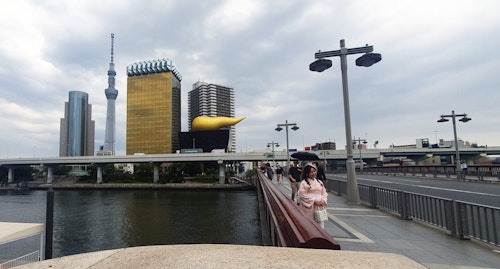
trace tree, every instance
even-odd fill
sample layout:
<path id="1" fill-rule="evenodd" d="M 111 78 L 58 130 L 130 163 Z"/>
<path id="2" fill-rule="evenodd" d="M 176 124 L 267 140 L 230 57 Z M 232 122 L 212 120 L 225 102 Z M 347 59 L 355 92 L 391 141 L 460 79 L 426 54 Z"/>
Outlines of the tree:
<path id="1" fill-rule="evenodd" d="M 134 170 L 134 174 L 135 174 L 138 176 L 152 177 L 153 175 L 153 164 L 151 163 L 141 163 L 136 166 Z"/>
<path id="2" fill-rule="evenodd" d="M 63 165 L 59 165 L 53 169 L 53 174 L 56 175 L 66 175 L 71 171 L 71 167 L 69 166 Z"/>

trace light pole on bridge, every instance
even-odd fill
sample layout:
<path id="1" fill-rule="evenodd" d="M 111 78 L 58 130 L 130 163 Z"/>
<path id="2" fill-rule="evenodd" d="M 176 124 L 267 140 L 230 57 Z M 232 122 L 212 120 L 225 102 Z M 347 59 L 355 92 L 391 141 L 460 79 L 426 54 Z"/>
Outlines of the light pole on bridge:
<path id="1" fill-rule="evenodd" d="M 279 147 L 279 143 L 272 141 L 271 143 L 270 141 L 267 145 L 268 149 L 270 146 L 272 149 L 273 166 L 276 167 L 275 155 L 275 151 L 274 146 Z"/>
<path id="2" fill-rule="evenodd" d="M 362 147 L 361 143 L 365 144 L 367 143 L 366 139 L 362 139 L 358 137 L 358 139 L 354 138 L 353 139 L 354 142 L 353 142 L 352 146 L 356 145 L 356 143 L 359 150 L 359 157 L 360 169 L 360 173 L 363 173 L 363 166 L 362 151 Z"/>
<path id="3" fill-rule="evenodd" d="M 358 186 L 354 167 L 352 143 L 351 124 L 349 102 L 348 84 L 347 75 L 347 60 L 346 55 L 353 54 L 366 53 L 356 60 L 356 65 L 361 66 L 368 67 L 380 61 L 381 59 L 381 55 L 376 53 L 371 53 L 373 50 L 373 46 L 368 46 L 349 49 L 345 47 L 345 42 L 342 38 L 340 41 L 340 50 L 321 52 L 314 53 L 317 60 L 310 64 L 309 67 L 310 71 L 322 72 L 332 66 L 332 61 L 323 58 L 339 56 L 341 65 L 343 91 L 345 124 L 346 134 L 347 156 L 347 203 L 354 204 L 359 204 L 360 202 Z"/>
<path id="4" fill-rule="evenodd" d="M 456 117 L 462 117 L 462 118 L 458 120 L 461 121 L 465 123 L 471 120 L 471 118 L 467 118 L 467 114 L 455 114 L 454 110 L 453 109 L 452 114 L 448 115 L 444 115 L 444 114 L 441 115 L 439 120 L 437 120 L 438 123 L 450 121 L 446 118 L 452 118 L 452 122 L 454 135 L 455 157 L 455 161 L 456 171 L 457 175 L 459 175 L 461 170 L 460 154 L 459 152 L 457 136 L 456 125 Z"/>
<path id="5" fill-rule="evenodd" d="M 291 129 L 295 131 L 299 129 L 299 128 L 296 123 L 288 123 L 288 120 L 286 120 L 284 124 L 277 124 L 277 128 L 274 129 L 279 132 L 280 131 L 284 129 L 281 127 L 285 127 L 286 133 L 286 144 L 287 162 L 286 167 L 288 170 L 290 163 L 289 142 L 288 127 L 291 126 Z"/>

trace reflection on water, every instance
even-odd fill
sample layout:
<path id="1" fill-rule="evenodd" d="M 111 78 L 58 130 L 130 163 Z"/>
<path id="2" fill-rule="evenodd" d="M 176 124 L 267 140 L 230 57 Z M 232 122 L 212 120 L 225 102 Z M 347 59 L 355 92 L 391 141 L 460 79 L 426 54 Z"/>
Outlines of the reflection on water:
<path id="1" fill-rule="evenodd" d="M 86 190 L 84 191 L 56 191 L 55 196 L 53 257 L 56 257 L 92 251 L 143 245 L 211 243 L 261 245 L 261 235 L 257 201 L 257 194 L 253 191 L 154 191 L 148 190 L 134 191 Z M 21 194 L 11 191 L 0 193 L 0 221 L 38 222 L 45 223 L 46 191 L 29 191 Z"/>

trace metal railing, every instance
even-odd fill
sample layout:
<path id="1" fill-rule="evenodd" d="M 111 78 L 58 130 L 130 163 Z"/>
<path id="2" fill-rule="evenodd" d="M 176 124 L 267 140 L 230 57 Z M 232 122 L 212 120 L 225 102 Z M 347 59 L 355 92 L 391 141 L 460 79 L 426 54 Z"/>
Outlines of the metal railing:
<path id="1" fill-rule="evenodd" d="M 38 250 L 19 257 L 0 264 L 0 269 L 12 268 L 13 267 L 22 265 L 34 262 L 40 261 L 40 251 Z"/>
<path id="2" fill-rule="evenodd" d="M 404 175 L 421 176 L 430 176 L 436 178 L 440 177 L 445 178 L 456 178 L 464 180 L 468 180 L 481 181 L 493 183 L 500 183 L 500 166 L 496 165 L 470 165 L 466 171 L 456 171 L 456 167 L 452 165 L 443 166 L 435 165 L 423 165 L 411 166 L 403 165 L 400 166 L 367 167 L 363 169 L 363 173 L 372 174 Z"/>
<path id="3" fill-rule="evenodd" d="M 310 248 L 323 249 L 330 249 L 339 250 L 340 246 L 330 235 L 313 220 L 306 217 L 300 212 L 296 204 L 287 197 L 269 180 L 260 173 L 258 173 L 257 189 L 258 193 L 262 198 L 262 203 L 261 208 L 265 213 L 264 219 L 261 219 L 263 229 L 267 229 L 273 246 L 286 247 Z"/>
<path id="4" fill-rule="evenodd" d="M 462 238 L 465 236 L 496 245 L 496 246 L 500 246 L 499 242 L 500 230 L 500 208 L 492 207 L 487 207 L 482 205 L 462 202 L 456 200 L 457 218 L 461 221 L 457 223 L 458 229 L 458 236 Z"/>
<path id="5" fill-rule="evenodd" d="M 421 221 L 449 231 L 451 235 L 456 236 L 462 239 L 474 239 L 500 247 L 500 208 L 431 196 L 362 184 L 358 184 L 361 202 L 373 208 L 378 208 L 398 215 L 403 219 L 409 219 Z M 346 182 L 338 180 L 328 179 L 326 184 L 328 191 L 342 195 L 346 195 Z"/>

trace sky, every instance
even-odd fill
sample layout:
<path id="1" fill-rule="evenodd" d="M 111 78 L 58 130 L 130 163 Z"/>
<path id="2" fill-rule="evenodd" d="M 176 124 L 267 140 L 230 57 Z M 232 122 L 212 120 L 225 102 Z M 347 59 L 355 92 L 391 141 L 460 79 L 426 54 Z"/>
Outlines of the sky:
<path id="1" fill-rule="evenodd" d="M 465 114 L 473 120 L 466 123 L 457 121 L 457 138 L 482 146 L 500 146 L 500 90 L 500 56 L 497 51 L 500 40 L 500 1 L 490 0 L 473 1 L 455 0 L 429 1 L 386 0 L 382 1 L 354 1 L 237 0 L 233 1 L 167 0 L 85 0 L 17 0 L 0 2 L 0 158 L 58 157 L 59 151 L 60 119 L 64 117 L 64 103 L 68 101 L 68 91 L 83 91 L 88 93 L 95 125 L 95 150 L 104 143 L 107 100 L 103 92 L 108 86 L 107 75 L 110 59 L 110 34 L 114 32 L 114 57 L 118 95 L 116 102 L 116 155 L 124 155 L 126 151 L 126 132 L 127 66 L 139 61 L 168 58 L 173 61 L 182 75 L 182 131 L 188 131 L 187 112 L 187 94 L 198 80 L 235 88 L 235 116 L 247 118 L 236 125 L 237 152 L 265 150 L 268 143 L 279 143 L 281 150 L 286 148 L 286 133 L 274 131 L 278 124 L 297 123 L 298 131 L 289 130 L 289 147 L 298 149 L 324 142 L 336 142 L 338 150 L 345 148 L 346 138 L 340 57 L 332 57 L 333 67 L 321 73 L 308 71 L 317 51 L 340 50 L 340 40 L 344 38 L 347 49 L 372 45 L 375 52 L 382 54 L 382 61 L 370 67 L 357 67 L 354 62 L 361 54 L 347 56 L 349 95 L 352 135 L 357 139 L 366 139 L 368 148 L 387 148 L 393 145 L 415 144 L 417 139 L 428 138 L 432 144 L 441 139 L 454 140 L 452 122 L 436 123 L 441 115 Z"/>

